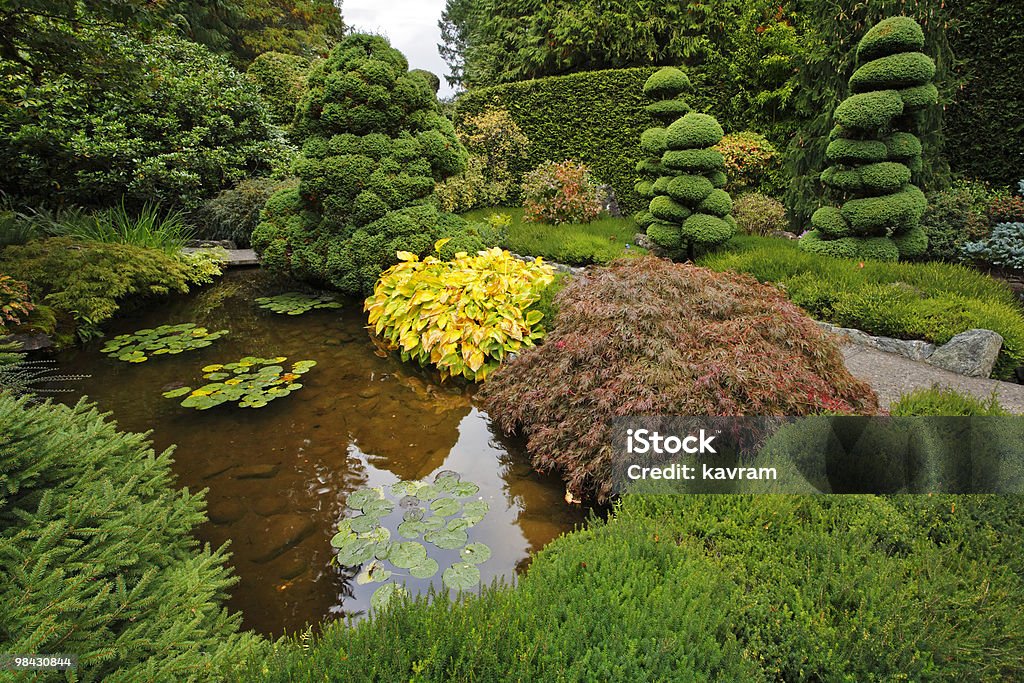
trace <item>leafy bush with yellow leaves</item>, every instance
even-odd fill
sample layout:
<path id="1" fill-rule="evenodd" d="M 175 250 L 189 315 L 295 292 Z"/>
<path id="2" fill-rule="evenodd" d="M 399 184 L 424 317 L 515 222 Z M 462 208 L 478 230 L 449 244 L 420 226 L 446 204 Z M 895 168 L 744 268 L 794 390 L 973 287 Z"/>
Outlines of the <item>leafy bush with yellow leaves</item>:
<path id="1" fill-rule="evenodd" d="M 440 371 L 442 379 L 458 376 L 481 382 L 508 354 L 533 345 L 544 333 L 539 324 L 544 313 L 529 308 L 541 299 L 544 291 L 554 280 L 554 270 L 539 258 L 530 263 L 518 260 L 508 252 L 494 248 L 471 255 L 461 251 L 449 262 L 430 255 L 422 261 L 413 253 L 398 252 L 399 263 L 384 272 L 364 306 L 375 334 L 400 353 L 403 360 L 415 360 L 424 366 L 433 365 Z M 434 247 L 438 252 L 448 240 L 440 240 Z"/>

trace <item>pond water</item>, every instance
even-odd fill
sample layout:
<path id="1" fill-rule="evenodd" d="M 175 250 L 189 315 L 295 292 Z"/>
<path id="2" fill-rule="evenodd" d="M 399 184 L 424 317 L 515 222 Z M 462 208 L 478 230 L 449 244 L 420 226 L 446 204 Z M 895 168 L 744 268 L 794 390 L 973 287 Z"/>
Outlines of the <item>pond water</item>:
<path id="1" fill-rule="evenodd" d="M 217 284 L 138 314 L 124 316 L 108 327 L 110 336 L 165 324 L 195 322 L 212 330 L 228 329 L 231 333 L 205 349 L 173 356 L 157 356 L 137 365 L 101 355 L 99 343 L 60 354 L 61 371 L 91 374 L 64 401 L 72 402 L 84 392 L 128 431 L 150 431 L 157 450 L 176 444 L 175 468 L 180 484 L 194 490 L 206 488 L 210 521 L 197 530 L 200 540 L 218 546 L 230 540 L 231 562 L 240 578 L 228 606 L 243 612 L 244 626 L 272 636 L 293 632 L 327 619 L 366 612 L 377 584 L 358 585 L 354 570 L 336 567 L 330 542 L 340 519 L 359 514 L 346 508 L 346 494 L 361 487 L 387 486 L 399 480 L 430 479 L 439 472 L 452 470 L 481 488 L 473 498 L 489 503 L 488 515 L 469 531 L 469 541 L 489 544 L 494 555 L 479 567 L 485 585 L 499 577 L 509 582 L 528 562 L 532 552 L 583 522 L 586 513 L 565 503 L 560 480 L 533 473 L 521 442 L 502 436 L 475 402 L 472 389 L 439 384 L 417 368 L 380 354 L 369 337 L 358 303 L 339 310 L 316 310 L 299 316 L 279 315 L 256 307 L 253 298 L 286 290 L 256 270 L 229 271 Z M 257 410 L 226 404 L 202 412 L 179 406 L 181 399 L 163 398 L 162 391 L 183 383 L 195 387 L 205 383 L 200 369 L 209 364 L 234 362 L 245 356 L 287 357 L 286 367 L 298 360 L 315 360 L 318 364 L 302 377 L 304 388 Z M 442 586 L 440 571 L 433 579 L 407 582 L 411 592 Z M 444 569 L 450 561 L 450 550 L 430 552 Z"/>

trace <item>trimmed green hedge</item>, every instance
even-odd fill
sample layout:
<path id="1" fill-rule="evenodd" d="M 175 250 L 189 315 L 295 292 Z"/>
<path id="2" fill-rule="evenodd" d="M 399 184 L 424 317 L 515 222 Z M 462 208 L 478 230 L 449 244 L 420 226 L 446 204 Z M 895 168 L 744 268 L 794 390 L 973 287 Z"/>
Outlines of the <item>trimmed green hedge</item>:
<path id="1" fill-rule="evenodd" d="M 514 590 L 495 588 L 454 604 L 443 598 L 400 604 L 353 627 L 333 623 L 313 644 L 280 640 L 267 660 L 250 669 L 245 681 L 340 680 L 490 681 L 494 680 L 713 681 L 1015 680 L 1024 675 L 1019 653 L 1024 645 L 1024 563 L 1018 540 L 1024 529 L 1024 507 L 1018 497 L 720 496 L 628 496 L 611 520 L 563 537 L 543 549 Z"/>
<path id="2" fill-rule="evenodd" d="M 643 155 L 636 142 L 653 121 L 645 109 L 649 103 L 643 93 L 644 83 L 658 68 L 647 67 L 616 70 L 593 71 L 470 90 L 458 96 L 456 113 L 457 124 L 490 108 L 506 109 L 531 142 L 527 167 L 532 168 L 545 161 L 579 160 L 586 164 L 600 181 L 611 185 L 624 213 L 630 214 L 641 209 L 644 202 L 636 193 L 633 186 L 637 178 L 635 167 Z"/>
<path id="3" fill-rule="evenodd" d="M 1024 71 L 1024 33 L 1021 29 L 1021 4 L 1002 0 L 961 0 L 954 5 L 952 26 L 949 37 L 954 52 L 961 63 L 958 70 L 966 85 L 957 95 L 947 113 L 944 130 L 947 142 L 947 151 L 952 167 L 963 175 L 986 180 L 1001 185 L 1013 184 L 1024 175 L 1024 127 L 1021 123 L 1021 104 L 1024 100 L 1024 80 L 1020 76 Z"/>
<path id="4" fill-rule="evenodd" d="M 238 634 L 240 617 L 225 610 L 221 602 L 235 579 L 227 565 L 226 548 L 201 547 L 192 535 L 193 528 L 205 521 L 203 494 L 176 489 L 171 467 L 171 450 L 156 455 L 144 435 L 118 432 L 115 424 L 84 402 L 72 407 L 51 404 L 33 405 L 0 392 L 0 567 L 0 642 L 7 653 L 73 654 L 78 657 L 77 681 L 182 681 L 215 680 L 215 673 L 243 666 L 247 657 L 257 655 L 260 641 L 250 634 Z"/>
<path id="5" fill-rule="evenodd" d="M 1004 337 L 1004 345 L 993 375 L 1006 380 L 1013 377 L 1015 368 L 1024 366 L 1024 310 L 1010 288 L 1004 283 L 964 266 L 941 263 L 902 263 L 833 258 L 801 251 L 792 241 L 741 236 L 728 243 L 726 250 L 705 256 L 699 264 L 715 270 L 729 270 L 750 274 L 762 282 L 771 282 L 783 288 L 789 299 L 816 317 L 841 326 L 859 329 L 871 334 L 908 339 L 922 339 L 941 344 L 960 333 L 975 328 L 994 330 Z"/>

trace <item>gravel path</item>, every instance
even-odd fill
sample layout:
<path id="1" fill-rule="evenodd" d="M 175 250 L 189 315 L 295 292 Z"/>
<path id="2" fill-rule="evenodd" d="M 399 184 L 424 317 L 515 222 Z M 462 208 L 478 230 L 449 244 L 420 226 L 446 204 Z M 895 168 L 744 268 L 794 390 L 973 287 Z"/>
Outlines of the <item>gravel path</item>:
<path id="1" fill-rule="evenodd" d="M 881 405 L 888 407 L 902 395 L 919 388 L 928 388 L 934 385 L 952 388 L 960 392 L 986 399 L 995 391 L 1001 406 L 1014 413 L 1024 414 L 1024 385 L 988 379 L 966 377 L 897 355 L 883 352 L 861 345 L 846 343 L 841 345 L 847 367 L 854 376 L 871 385 L 878 395 Z"/>

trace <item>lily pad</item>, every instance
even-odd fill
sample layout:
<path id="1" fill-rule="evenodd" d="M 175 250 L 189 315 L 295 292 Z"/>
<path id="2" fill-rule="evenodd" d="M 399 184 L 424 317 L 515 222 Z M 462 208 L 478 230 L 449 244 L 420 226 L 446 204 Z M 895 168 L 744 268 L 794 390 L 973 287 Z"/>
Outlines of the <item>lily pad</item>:
<path id="1" fill-rule="evenodd" d="M 364 515 L 361 515 L 351 518 L 351 527 L 354 532 L 362 534 L 370 532 L 379 525 L 379 521 L 376 517 Z"/>
<path id="2" fill-rule="evenodd" d="M 470 543 L 460 550 L 460 556 L 464 562 L 475 564 L 480 564 L 487 561 L 493 555 L 490 547 L 482 543 Z"/>
<path id="3" fill-rule="evenodd" d="M 433 559 L 429 557 L 421 563 L 409 569 L 410 575 L 418 579 L 425 579 L 433 577 L 439 569 L 438 563 Z"/>
<path id="4" fill-rule="evenodd" d="M 450 491 L 452 495 L 458 498 L 463 498 L 473 496 L 479 492 L 479 486 L 471 482 L 462 482 L 460 481 L 455 484 Z"/>
<path id="5" fill-rule="evenodd" d="M 420 520 L 409 520 L 401 523 L 398 527 L 398 532 L 401 537 L 408 539 L 414 539 L 428 530 Z"/>
<path id="6" fill-rule="evenodd" d="M 403 587 L 393 583 L 387 583 L 378 588 L 371 597 L 371 605 L 372 609 L 379 611 L 383 610 L 396 595 L 402 595 L 407 593 Z"/>
<path id="7" fill-rule="evenodd" d="M 375 560 L 365 567 L 356 577 L 357 584 L 364 585 L 369 583 L 382 582 L 391 577 L 392 572 L 386 569 L 380 562 Z"/>
<path id="8" fill-rule="evenodd" d="M 468 535 L 465 530 L 444 528 L 429 532 L 424 535 L 424 540 L 442 549 L 457 549 L 463 547 L 468 541 Z"/>
<path id="9" fill-rule="evenodd" d="M 448 522 L 446 526 L 447 529 L 453 531 L 466 530 L 471 526 L 468 521 L 464 518 L 456 518 Z"/>
<path id="10" fill-rule="evenodd" d="M 359 565 L 372 558 L 376 549 L 376 544 L 369 540 L 356 538 L 350 538 L 343 541 L 338 548 L 338 554 L 336 558 L 337 563 L 342 566 L 354 566 Z"/>
<path id="11" fill-rule="evenodd" d="M 254 299 L 260 307 L 279 314 L 300 315 L 315 309 L 335 309 L 343 307 L 330 295 L 313 295 L 300 292 L 290 292 L 282 294 Z"/>
<path id="12" fill-rule="evenodd" d="M 489 504 L 484 501 L 471 501 L 463 504 L 463 514 L 462 519 L 465 519 L 469 524 L 469 526 L 473 526 L 481 521 L 485 517 L 489 510 Z"/>
<path id="13" fill-rule="evenodd" d="M 143 362 L 156 355 L 175 354 L 207 347 L 213 342 L 227 334 L 228 330 L 211 331 L 192 322 L 174 325 L 164 325 L 152 329 L 146 328 L 130 334 L 123 334 L 109 339 L 101 349 L 101 352 L 124 362 L 138 363 Z"/>
<path id="14" fill-rule="evenodd" d="M 391 563 L 400 568 L 408 569 L 414 566 L 421 564 L 427 557 L 426 549 L 419 543 L 410 541 L 393 544 L 388 558 Z"/>
<path id="15" fill-rule="evenodd" d="M 377 517 L 381 517 L 385 516 L 394 510 L 394 503 L 386 499 L 376 499 L 365 504 L 362 509 L 364 515 Z"/>
<path id="16" fill-rule="evenodd" d="M 471 589 L 479 585 L 481 576 L 479 568 L 476 565 L 465 562 L 459 562 L 446 569 L 443 575 L 443 582 L 449 588 L 455 590 L 466 590 Z"/>
<path id="17" fill-rule="evenodd" d="M 455 514 L 461 509 L 459 504 L 454 498 L 438 498 L 431 503 L 431 508 L 438 516 L 447 517 Z"/>
<path id="18" fill-rule="evenodd" d="M 390 540 L 391 536 L 390 530 L 385 527 L 377 526 L 370 530 L 370 531 L 358 534 L 359 538 L 369 540 L 378 543 L 386 542 Z"/>
<path id="19" fill-rule="evenodd" d="M 364 506 L 373 501 L 380 500 L 380 494 L 376 489 L 370 488 L 364 488 L 355 491 L 349 494 L 346 500 L 346 505 L 350 508 L 356 510 L 363 510 Z"/>
<path id="20" fill-rule="evenodd" d="M 403 514 L 403 521 L 418 521 L 424 518 L 425 512 L 422 508 L 413 508 L 406 510 Z"/>
<path id="21" fill-rule="evenodd" d="M 418 487 L 417 482 L 413 481 L 400 480 L 391 486 L 391 494 L 397 497 L 401 497 L 414 496 Z"/>
<path id="22" fill-rule="evenodd" d="M 425 517 L 421 522 L 427 531 L 435 531 L 445 527 L 445 519 L 437 516 Z"/>
<path id="23" fill-rule="evenodd" d="M 204 410 L 226 402 L 236 402 L 241 408 L 262 408 L 272 401 L 289 395 L 303 386 L 292 381 L 299 376 L 298 366 L 302 363 L 303 371 L 315 365 L 315 361 L 300 361 L 295 363 L 291 372 L 287 372 L 278 363 L 285 359 L 281 357 L 266 359 L 247 357 L 235 363 L 207 365 L 204 370 L 214 368 L 203 377 L 211 382 L 190 392 L 180 404 L 184 407 Z M 163 393 L 167 398 L 178 398 L 186 394 L 176 391 Z"/>

